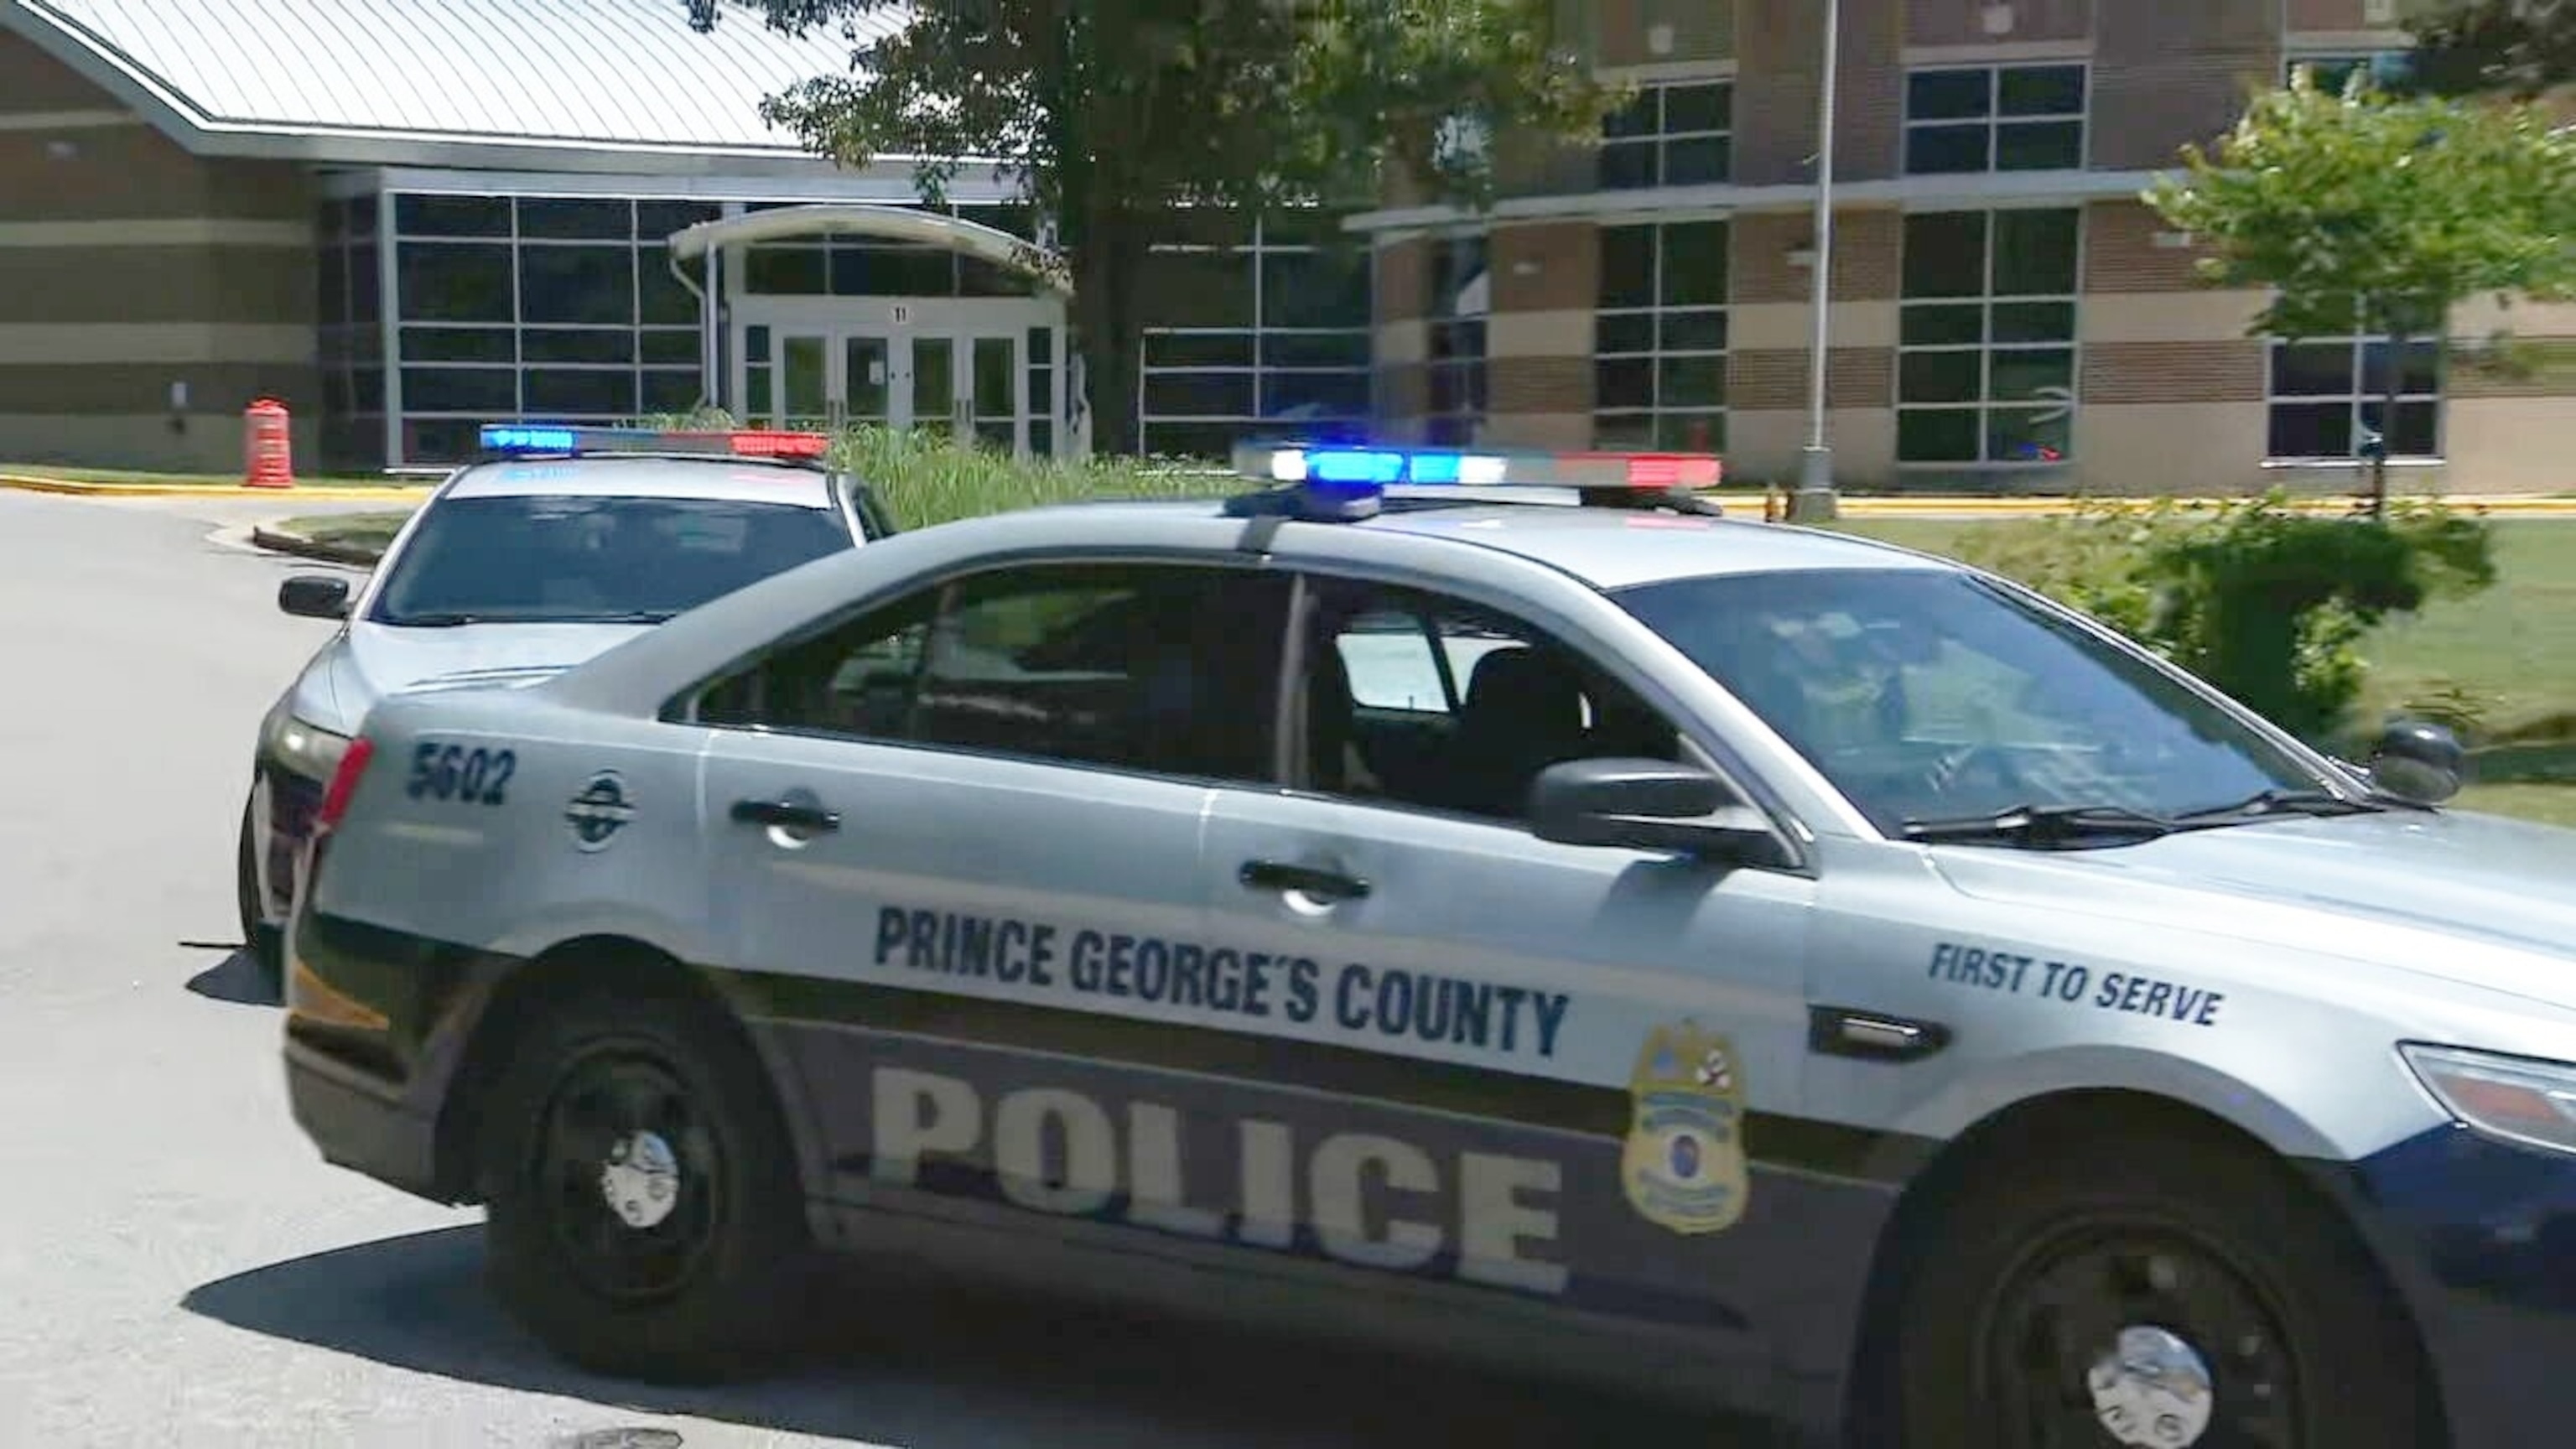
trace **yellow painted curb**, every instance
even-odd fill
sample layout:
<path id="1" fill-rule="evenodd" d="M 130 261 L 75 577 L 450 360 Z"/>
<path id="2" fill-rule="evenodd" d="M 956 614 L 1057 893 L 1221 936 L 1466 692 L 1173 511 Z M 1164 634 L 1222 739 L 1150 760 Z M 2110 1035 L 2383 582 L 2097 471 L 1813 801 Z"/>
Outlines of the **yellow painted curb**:
<path id="1" fill-rule="evenodd" d="M 236 485 L 165 484 L 104 482 L 0 474 L 0 488 L 72 496 L 113 497 L 179 497 L 280 500 L 417 502 L 430 496 L 432 488 L 418 485 L 315 485 L 284 488 L 258 488 Z"/>

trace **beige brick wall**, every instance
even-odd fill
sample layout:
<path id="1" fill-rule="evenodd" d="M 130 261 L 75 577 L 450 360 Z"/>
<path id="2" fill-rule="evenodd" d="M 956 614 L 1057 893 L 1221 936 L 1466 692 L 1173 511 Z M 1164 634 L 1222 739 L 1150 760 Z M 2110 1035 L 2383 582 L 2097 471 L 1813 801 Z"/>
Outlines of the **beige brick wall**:
<path id="1" fill-rule="evenodd" d="M 2156 401 L 2100 404 L 2089 398 L 2076 414 L 2073 447 L 2079 485 L 2088 492 L 2135 496 L 2161 494 L 2252 495 L 2284 481 L 2267 475 L 2261 466 L 2267 433 L 2266 410 L 2260 401 L 2226 403 Z"/>

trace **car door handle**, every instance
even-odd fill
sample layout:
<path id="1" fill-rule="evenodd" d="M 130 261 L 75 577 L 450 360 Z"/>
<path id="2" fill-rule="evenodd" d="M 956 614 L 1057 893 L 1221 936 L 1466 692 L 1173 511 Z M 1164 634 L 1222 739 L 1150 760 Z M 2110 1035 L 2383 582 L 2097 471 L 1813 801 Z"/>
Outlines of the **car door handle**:
<path id="1" fill-rule="evenodd" d="M 1328 899 L 1359 899 L 1370 895 L 1371 885 L 1363 879 L 1323 869 L 1270 860 L 1255 860 L 1244 862 L 1237 875 L 1246 888 L 1291 891 Z"/>
<path id="2" fill-rule="evenodd" d="M 735 801 L 730 810 L 731 818 L 740 822 L 821 832 L 837 831 L 842 820 L 839 813 L 819 806 L 784 800 L 747 798 Z"/>
<path id="3" fill-rule="evenodd" d="M 1810 1006 L 1809 1049 L 1818 1054 L 1882 1061 L 1913 1061 L 1936 1055 L 1949 1044 L 1953 1036 L 1946 1024 L 1851 1008 L 1828 1006 Z"/>

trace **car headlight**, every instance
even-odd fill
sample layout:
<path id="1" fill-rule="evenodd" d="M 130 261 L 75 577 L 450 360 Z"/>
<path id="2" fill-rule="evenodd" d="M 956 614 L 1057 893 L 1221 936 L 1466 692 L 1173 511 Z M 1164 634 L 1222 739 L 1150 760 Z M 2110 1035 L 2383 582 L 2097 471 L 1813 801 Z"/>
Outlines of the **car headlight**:
<path id="1" fill-rule="evenodd" d="M 348 737 L 321 728 L 282 710 L 270 718 L 267 740 L 269 752 L 279 763 L 299 774 L 325 781 L 331 778 L 350 744 Z"/>
<path id="2" fill-rule="evenodd" d="M 2576 1066 L 2459 1049 L 2408 1044 L 2400 1047 L 2402 1057 L 2430 1093 L 2459 1120 L 2488 1135 L 2535 1148 L 2576 1155 Z"/>

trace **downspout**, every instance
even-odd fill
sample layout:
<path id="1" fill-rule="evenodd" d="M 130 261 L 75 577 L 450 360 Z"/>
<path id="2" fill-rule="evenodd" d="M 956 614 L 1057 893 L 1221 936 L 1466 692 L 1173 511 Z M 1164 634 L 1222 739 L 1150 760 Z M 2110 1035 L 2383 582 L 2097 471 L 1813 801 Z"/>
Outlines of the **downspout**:
<path id="1" fill-rule="evenodd" d="M 701 386 L 696 405 L 702 410 L 714 403 L 718 361 L 716 353 L 717 331 L 710 291 L 701 288 L 686 272 L 677 254 L 666 247 L 666 265 L 671 274 L 698 302 L 701 320 Z M 708 267 L 712 279 L 717 252 L 711 247 L 708 253 Z"/>

